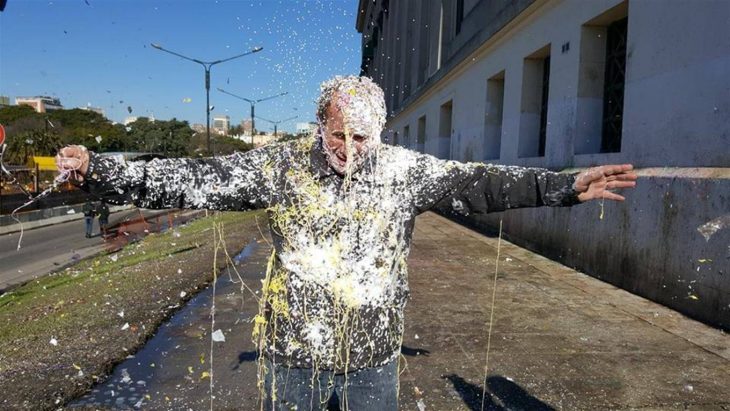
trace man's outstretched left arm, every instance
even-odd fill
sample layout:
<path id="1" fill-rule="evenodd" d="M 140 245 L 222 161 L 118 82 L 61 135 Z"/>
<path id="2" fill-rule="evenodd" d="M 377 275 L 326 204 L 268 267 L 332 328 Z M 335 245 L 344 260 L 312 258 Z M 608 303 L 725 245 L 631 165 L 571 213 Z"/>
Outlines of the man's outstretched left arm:
<path id="1" fill-rule="evenodd" d="M 545 169 L 458 162 L 442 160 L 426 155 L 421 155 L 418 159 L 413 181 L 415 206 L 421 213 L 439 203 L 448 202 L 455 211 L 463 214 L 495 212 L 515 208 L 547 206 L 569 206 L 593 199 L 602 198 L 613 200 L 623 200 L 623 197 L 609 190 L 634 187 L 636 178 L 631 165 L 602 166 L 590 169 L 577 175 L 551 172 Z"/>

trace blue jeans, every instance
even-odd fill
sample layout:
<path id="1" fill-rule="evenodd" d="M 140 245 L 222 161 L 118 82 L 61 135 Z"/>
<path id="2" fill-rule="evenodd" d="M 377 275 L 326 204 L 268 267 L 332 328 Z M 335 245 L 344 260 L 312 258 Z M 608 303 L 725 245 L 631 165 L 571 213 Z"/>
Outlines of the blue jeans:
<path id="1" fill-rule="evenodd" d="M 92 235 L 93 227 L 94 217 L 84 217 L 86 230 L 86 235 L 87 237 Z"/>
<path id="2" fill-rule="evenodd" d="M 99 221 L 99 223 L 100 235 L 104 235 L 105 233 L 106 228 L 108 224 L 108 220 L 105 220 L 100 218 Z"/>
<path id="3" fill-rule="evenodd" d="M 372 368 L 367 368 L 345 374 L 337 374 L 331 371 L 318 371 L 318 375 L 314 377 L 312 369 L 304 368 L 289 368 L 282 366 L 273 367 L 274 371 L 272 379 L 272 363 L 266 359 L 265 393 L 264 410 L 269 411 L 273 410 L 279 411 L 296 409 L 300 411 L 311 410 L 326 410 L 328 403 L 334 392 L 339 400 L 340 410 L 345 411 L 398 411 L 398 361 L 394 360 L 384 366 Z M 271 402 L 272 380 L 275 381 L 276 401 Z"/>

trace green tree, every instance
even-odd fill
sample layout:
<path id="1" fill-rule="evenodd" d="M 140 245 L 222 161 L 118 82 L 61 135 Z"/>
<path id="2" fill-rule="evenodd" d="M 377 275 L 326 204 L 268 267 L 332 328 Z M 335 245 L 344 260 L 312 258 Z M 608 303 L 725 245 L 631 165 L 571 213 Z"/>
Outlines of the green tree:
<path id="1" fill-rule="evenodd" d="M 102 115 L 94 111 L 79 109 L 72 109 L 68 110 L 55 110 L 48 113 L 49 120 L 53 123 L 61 139 L 64 144 L 82 144 L 92 150 L 99 152 L 109 151 L 110 146 L 115 145 L 115 142 L 122 139 L 124 133 L 118 128 L 113 125 L 112 122 Z"/>
<path id="2" fill-rule="evenodd" d="M 18 106 L 8 106 L 0 108 L 0 123 L 7 127 L 22 118 L 37 118 L 42 119 L 42 114 L 36 112 L 32 107 L 25 105 Z"/>
<path id="3" fill-rule="evenodd" d="M 127 136 L 129 151 L 136 151 L 152 153 L 159 153 L 169 157 L 177 157 L 184 156 L 188 154 L 191 139 L 194 132 L 186 121 L 181 121 L 174 119 L 167 121 L 151 121 L 147 118 L 141 117 L 134 122 L 128 125 L 129 131 Z"/>
<path id="4" fill-rule="evenodd" d="M 211 134 L 212 143 L 216 155 L 228 155 L 237 152 L 245 152 L 253 149 L 253 145 L 249 143 L 227 136 L 223 136 Z M 207 134 L 204 132 L 198 132 L 193 137 L 189 149 L 189 155 L 197 157 L 206 157 L 212 155 L 207 150 Z"/>
<path id="5" fill-rule="evenodd" d="M 49 133 L 39 130 L 29 130 L 7 136 L 6 141 L 7 147 L 4 159 L 7 162 L 13 164 L 27 164 L 30 157 L 35 156 L 45 156 L 54 155 L 56 150 L 61 145 L 59 137 L 54 133 Z"/>

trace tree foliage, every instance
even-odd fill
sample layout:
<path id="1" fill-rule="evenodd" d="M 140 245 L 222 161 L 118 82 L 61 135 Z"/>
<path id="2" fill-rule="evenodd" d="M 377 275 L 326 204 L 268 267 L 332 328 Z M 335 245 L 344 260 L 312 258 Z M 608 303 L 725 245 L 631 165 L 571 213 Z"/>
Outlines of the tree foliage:
<path id="1" fill-rule="evenodd" d="M 253 145 L 249 143 L 227 136 L 211 134 L 212 146 L 216 155 L 227 155 L 236 152 L 244 152 L 253 149 Z M 190 154 L 192 156 L 210 156 L 211 154 L 207 149 L 207 136 L 205 132 L 198 132 L 192 138 Z"/>
<path id="2" fill-rule="evenodd" d="M 134 122 L 129 124 L 126 129 L 128 132 L 128 145 L 135 149 L 125 151 L 136 151 L 162 154 L 168 157 L 180 157 L 188 155 L 190 143 L 192 137 L 194 133 L 187 122 L 174 119 L 166 121 L 151 121 L 147 118 L 141 117 Z"/>
<path id="3" fill-rule="evenodd" d="M 53 133 L 48 133 L 38 130 L 27 130 L 7 136 L 6 141 L 7 147 L 4 160 L 13 164 L 27 164 L 30 157 L 35 156 L 46 156 L 54 153 L 57 148 L 61 146 L 59 137 Z"/>
<path id="4" fill-rule="evenodd" d="M 153 121 L 143 117 L 128 125 L 115 124 L 99 113 L 82 109 L 56 110 L 45 113 L 37 113 L 29 106 L 9 106 L 0 108 L 0 123 L 6 126 L 8 148 L 6 160 L 16 163 L 24 163 L 27 156 L 34 155 L 48 156 L 55 155 L 58 148 L 70 144 L 81 144 L 96 152 L 118 151 L 156 153 L 171 157 L 187 156 L 200 153 L 198 143 L 193 142 L 193 131 L 187 122 L 174 119 L 166 121 L 157 120 Z M 249 150 L 251 146 L 233 139 L 219 137 L 221 150 L 228 152 Z"/>

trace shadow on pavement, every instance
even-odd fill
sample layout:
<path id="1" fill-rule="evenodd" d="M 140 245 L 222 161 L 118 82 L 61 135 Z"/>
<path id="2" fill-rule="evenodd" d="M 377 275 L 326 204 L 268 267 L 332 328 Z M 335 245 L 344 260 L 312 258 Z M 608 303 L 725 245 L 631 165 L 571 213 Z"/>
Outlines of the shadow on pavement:
<path id="1" fill-rule="evenodd" d="M 554 408 L 534 397 L 517 384 L 501 376 L 491 376 L 486 379 L 486 384 L 487 388 L 486 393 L 487 397 L 484 402 L 484 410 L 498 411 L 507 410 L 554 410 Z M 469 382 L 455 374 L 452 374 L 441 377 L 452 382 L 455 392 L 458 392 L 465 404 L 473 411 L 480 411 L 482 408 L 482 399 L 483 387 Z M 499 403 L 494 401 L 499 399 Z"/>
<path id="2" fill-rule="evenodd" d="M 258 353 L 255 351 L 244 351 L 238 354 L 238 363 L 231 369 L 233 370 L 237 370 L 243 362 L 253 362 L 257 360 L 258 358 Z"/>
<path id="3" fill-rule="evenodd" d="M 408 356 L 429 356 L 431 351 L 423 349 L 419 348 L 413 348 L 402 345 L 401 348 L 401 354 Z"/>

